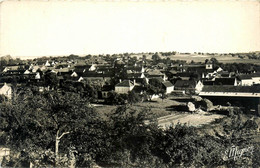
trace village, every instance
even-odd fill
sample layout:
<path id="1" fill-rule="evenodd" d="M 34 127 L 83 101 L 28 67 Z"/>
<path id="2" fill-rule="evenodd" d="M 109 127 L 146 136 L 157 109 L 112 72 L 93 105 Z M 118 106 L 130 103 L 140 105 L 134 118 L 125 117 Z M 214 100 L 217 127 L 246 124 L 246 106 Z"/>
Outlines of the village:
<path id="1" fill-rule="evenodd" d="M 75 107 L 71 107 L 69 115 L 79 114 L 82 109 L 84 115 L 89 115 L 89 110 L 94 109 L 94 115 L 98 115 L 101 125 L 111 122 L 120 110 L 125 115 L 139 115 L 146 113 L 143 119 L 136 118 L 138 130 L 141 124 L 151 127 L 155 124 L 160 131 L 167 131 L 172 128 L 189 129 L 196 128 L 198 134 L 213 137 L 213 141 L 217 138 L 227 139 L 233 137 L 234 130 L 242 128 L 234 125 L 233 122 L 243 124 L 253 123 L 253 131 L 241 132 L 239 138 L 243 140 L 249 140 L 258 144 L 259 140 L 259 129 L 257 125 L 260 112 L 260 69 L 258 64 L 242 63 L 223 63 L 217 60 L 227 56 L 195 54 L 202 57 L 200 61 L 186 60 L 184 58 L 192 58 L 190 53 L 182 53 L 184 60 L 174 59 L 176 52 L 167 53 L 117 54 L 112 55 L 82 56 L 73 55 L 61 57 L 45 57 L 27 60 L 13 59 L 9 56 L 1 58 L 2 66 L 0 82 L 1 105 L 3 109 L 9 102 L 14 105 L 9 107 L 14 110 L 16 105 L 21 109 L 21 113 L 35 107 L 30 107 L 21 105 L 20 97 L 27 103 L 34 101 L 41 104 L 41 101 L 50 101 L 55 95 L 64 102 L 63 96 L 68 95 L 70 100 L 75 102 Z M 7 144 L 1 147 L 0 161 L 4 163 L 13 154 Z M 107 165 L 116 158 L 103 159 L 94 157 L 91 161 L 96 167 L 103 164 Z M 69 106 L 73 104 L 61 105 L 57 99 L 57 104 L 50 103 L 51 111 L 57 109 L 57 117 L 63 113 L 63 106 Z M 31 155 L 34 159 L 22 164 L 31 167 L 35 165 L 49 165 L 45 163 L 38 164 L 34 151 Z M 54 153 L 55 159 L 54 164 L 61 164 L 61 160 L 68 157 L 64 154 L 65 150 L 60 154 Z M 74 157 L 67 163 L 73 168 L 77 161 L 69 148 L 69 155 Z M 229 130 L 232 134 L 223 130 L 223 123 L 231 123 Z M 1 115 L 3 120 L 9 114 L 11 118 L 14 114 L 7 111 Z M 59 117 L 64 121 L 71 117 L 66 115 Z M 38 124 L 45 121 L 37 116 Z M 28 121 L 24 121 L 25 126 L 31 122 L 30 116 Z M 104 130 L 109 132 L 110 127 L 105 126 Z M 85 132 L 85 130 L 77 133 L 77 137 Z M 49 102 L 41 105 L 47 108 Z M 72 100 L 74 95 L 81 97 Z M 63 132 L 60 137 L 70 133 Z M 112 139 L 111 144 L 119 142 Z M 86 118 L 82 122 L 79 127 L 83 126 Z M 112 146 L 105 146 L 100 147 L 106 149 Z M 70 129 L 74 130 L 76 126 L 72 125 Z M 46 95 L 52 95 L 47 100 Z M 69 122 L 75 122 L 72 117 Z M 23 139 L 23 134 L 17 136 Z M 56 142 L 58 136 L 60 132 L 57 132 Z M 94 129 L 100 129 L 98 125 Z M 52 157 L 45 153 L 46 157 Z M 28 131 L 32 129 L 28 126 Z M 192 132 L 191 136 L 196 136 Z"/>
<path id="2" fill-rule="evenodd" d="M 71 1 L 54 1 L 0 0 L 0 167 L 31 168 L 35 167 L 72 168 L 80 167 L 85 168 L 229 168 L 255 168 L 260 167 L 260 27 L 260 3 L 256 1 L 190 1 L 185 0 L 171 1 L 95 1 Z"/>
<path id="3" fill-rule="evenodd" d="M 213 104 L 218 105 L 227 105 L 228 102 L 235 106 L 240 106 L 244 108 L 249 112 L 253 110 L 255 115 L 259 115 L 259 111 L 258 107 L 260 94 L 259 88 L 260 80 L 260 69 L 258 65 L 250 66 L 247 70 L 244 65 L 243 69 L 235 68 L 237 70 L 223 69 L 218 60 L 213 56 L 202 62 L 189 62 L 181 60 L 173 60 L 166 56 L 168 53 L 162 53 L 131 55 L 127 53 L 111 56 L 105 55 L 80 57 L 72 55 L 67 57 L 53 57 L 30 60 L 25 63 L 18 63 L 15 65 L 6 65 L 2 67 L 1 76 L 0 80 L 1 84 L 0 93 L 10 99 L 15 90 L 29 88 L 35 91 L 42 92 L 45 90 L 60 90 L 76 92 L 92 98 L 92 103 L 107 104 L 115 105 L 127 103 L 127 95 L 134 94 L 130 97 L 137 97 L 141 100 L 133 100 L 136 101 L 143 101 L 152 100 L 156 98 L 165 98 L 170 95 L 196 95 L 213 100 Z M 251 103 L 245 104 L 245 100 L 251 100 Z"/>

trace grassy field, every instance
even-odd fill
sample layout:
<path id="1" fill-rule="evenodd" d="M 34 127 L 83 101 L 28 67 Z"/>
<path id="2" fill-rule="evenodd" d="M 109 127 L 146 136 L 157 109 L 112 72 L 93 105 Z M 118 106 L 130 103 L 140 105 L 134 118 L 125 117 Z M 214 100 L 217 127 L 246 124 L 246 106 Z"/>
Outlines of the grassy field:
<path id="1" fill-rule="evenodd" d="M 219 62 L 226 63 L 247 63 L 260 64 L 260 60 L 246 59 L 248 58 L 242 59 L 237 57 L 233 57 L 230 55 L 214 55 L 216 56 L 211 55 L 207 55 L 191 54 L 178 54 L 174 55 L 168 56 L 170 59 L 175 60 L 184 60 L 188 62 L 191 62 L 193 60 L 195 62 L 203 62 L 207 59 L 213 58 L 213 57 L 217 59 Z M 152 55 L 148 55 L 147 58 L 147 59 L 151 59 L 152 57 Z M 137 57 L 137 58 L 142 57 L 142 55 L 133 55 Z M 162 58 L 166 58 L 168 57 L 160 56 Z"/>
<path id="2" fill-rule="evenodd" d="M 157 118 L 159 126 L 163 127 L 164 128 L 169 126 L 173 124 L 177 124 L 178 122 L 182 124 L 187 124 L 191 126 L 199 126 L 210 123 L 216 119 L 224 117 L 223 115 L 212 114 L 205 112 L 196 113 L 186 112 L 179 112 L 175 111 L 171 108 L 170 107 L 182 104 L 186 104 L 181 102 L 176 101 L 171 98 L 164 99 L 163 102 L 160 98 L 156 99 L 152 102 L 144 102 L 135 104 L 130 107 L 130 108 L 138 111 L 143 109 L 148 108 L 152 118 Z M 102 106 L 96 107 L 98 113 L 102 114 L 105 120 L 106 119 L 115 111 L 116 107 L 117 106 L 111 106 L 106 105 Z"/>

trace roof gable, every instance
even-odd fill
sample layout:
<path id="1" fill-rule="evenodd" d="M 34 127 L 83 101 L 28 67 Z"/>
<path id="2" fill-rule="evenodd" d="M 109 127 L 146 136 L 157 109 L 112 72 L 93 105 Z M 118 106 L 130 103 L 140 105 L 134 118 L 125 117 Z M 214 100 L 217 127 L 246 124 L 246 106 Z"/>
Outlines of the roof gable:
<path id="1" fill-rule="evenodd" d="M 125 80 L 123 81 L 122 82 L 117 84 L 116 87 L 131 87 L 135 85 L 129 80 Z"/>
<path id="2" fill-rule="evenodd" d="M 196 83 L 194 80 L 177 80 L 174 86 L 177 87 L 195 87 Z"/>
<path id="3" fill-rule="evenodd" d="M 162 83 L 165 87 L 173 87 L 174 86 L 171 82 L 167 81 Z"/>
<path id="4" fill-rule="evenodd" d="M 235 78 L 215 78 L 214 85 L 234 85 L 235 81 Z"/>

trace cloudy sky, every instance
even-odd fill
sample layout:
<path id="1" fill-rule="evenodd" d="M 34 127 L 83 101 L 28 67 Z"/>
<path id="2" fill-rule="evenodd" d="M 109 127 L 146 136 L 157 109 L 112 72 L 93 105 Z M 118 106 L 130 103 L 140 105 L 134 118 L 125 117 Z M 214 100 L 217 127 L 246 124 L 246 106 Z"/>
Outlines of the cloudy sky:
<path id="1" fill-rule="evenodd" d="M 2 1 L 0 11 L 0 52 L 1 56 L 6 55 L 25 57 L 38 56 L 52 56 L 76 54 L 80 55 L 93 54 L 107 54 L 129 52 L 145 52 L 168 51 L 193 52 L 239 52 L 260 51 L 260 3 L 256 1 L 188 1 L 152 2 L 98 2 L 76 1 L 56 1 L 52 0 L 46 1 L 30 1 L 22 0 L 20 1 Z"/>

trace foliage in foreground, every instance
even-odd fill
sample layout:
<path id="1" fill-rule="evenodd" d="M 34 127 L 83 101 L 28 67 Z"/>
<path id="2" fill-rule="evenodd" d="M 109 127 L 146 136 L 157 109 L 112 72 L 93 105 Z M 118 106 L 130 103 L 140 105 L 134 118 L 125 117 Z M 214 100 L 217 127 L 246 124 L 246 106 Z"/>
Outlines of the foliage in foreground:
<path id="1" fill-rule="evenodd" d="M 94 162 L 105 167 L 185 167 L 194 166 L 199 167 L 203 166 L 210 167 L 214 167 L 222 165 L 231 165 L 235 163 L 223 160 L 222 153 L 231 145 L 242 145 L 237 136 L 234 142 L 231 137 L 200 136 L 196 128 L 185 125 L 178 124 L 164 130 L 158 127 L 155 121 L 151 121 L 150 124 L 146 124 L 145 120 L 150 117 L 149 109 L 144 109 L 140 112 L 130 109 L 127 105 L 119 106 L 110 117 L 108 121 L 103 121 L 98 113 L 89 105 L 88 101 L 82 98 L 78 94 L 72 93 L 63 93 L 51 92 L 33 95 L 29 92 L 25 94 L 19 94 L 16 99 L 10 102 L 5 102 L 0 105 L 0 129 L 5 133 L 1 135 L 1 143 L 16 153 L 10 161 L 5 160 L 5 165 L 13 167 L 28 166 L 28 161 L 38 166 L 66 166 L 71 165 L 74 157 L 77 167 L 90 167 Z M 228 132 L 235 125 L 238 131 L 256 124 L 248 122 L 235 124 L 239 122 L 234 120 L 234 124 L 225 126 Z M 253 160 L 258 158 L 254 155 Z"/>

